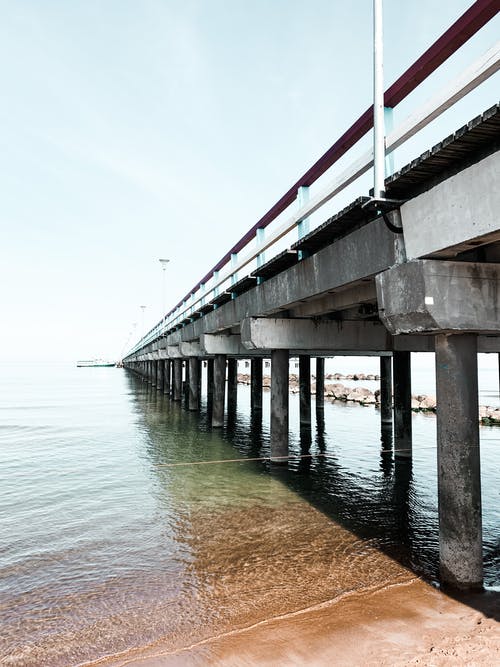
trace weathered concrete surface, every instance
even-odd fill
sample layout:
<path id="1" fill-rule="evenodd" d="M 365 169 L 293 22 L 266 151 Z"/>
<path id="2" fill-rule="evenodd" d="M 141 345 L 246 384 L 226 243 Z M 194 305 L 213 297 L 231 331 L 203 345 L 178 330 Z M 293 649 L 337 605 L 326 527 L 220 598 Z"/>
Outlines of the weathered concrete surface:
<path id="1" fill-rule="evenodd" d="M 264 349 L 317 350 L 386 350 L 391 349 L 390 339 L 384 326 L 377 322 L 329 321 L 319 321 L 307 319 L 247 318 L 242 321 L 241 328 L 241 338 L 244 346 L 250 349 Z"/>
<path id="2" fill-rule="evenodd" d="M 198 410 L 199 404 L 199 368 L 198 359 L 192 355 L 188 360 L 189 368 L 189 385 L 188 404 L 188 408 L 190 411 L 194 411 Z"/>
<path id="3" fill-rule="evenodd" d="M 320 411 L 324 409 L 324 399 L 325 377 L 325 360 L 321 357 L 316 357 L 316 380 L 315 382 L 316 386 L 315 390 L 316 396 L 316 400 L 315 402 L 317 411 Z"/>
<path id="4" fill-rule="evenodd" d="M 380 394 L 381 416 L 381 424 L 385 427 L 390 427 L 393 421 L 392 416 L 392 358 L 384 356 L 380 358 Z"/>
<path id="5" fill-rule="evenodd" d="M 394 439 L 395 457 L 403 459 L 409 459 L 412 455 L 412 422 L 411 399 L 411 352 L 395 352 L 393 356 L 394 398 Z"/>
<path id="6" fill-rule="evenodd" d="M 281 458 L 288 456 L 289 415 L 289 359 L 288 350 L 278 349 L 271 352 L 271 414 L 270 418 L 271 462 L 280 463 L 287 463 L 286 459 Z"/>
<path id="7" fill-rule="evenodd" d="M 436 335 L 437 440 L 438 444 L 438 482 L 440 554 L 440 568 L 443 582 L 456 587 L 469 589 L 482 586 L 483 576 L 482 551 L 482 530 L 478 406 L 477 353 L 475 334 L 450 335 Z"/>
<path id="8" fill-rule="evenodd" d="M 262 411 L 262 393 L 263 371 L 263 357 L 251 358 L 251 411 Z"/>
<path id="9" fill-rule="evenodd" d="M 376 278 L 380 318 L 392 334 L 429 333 L 445 331 L 468 331 L 496 333 L 500 332 L 500 264 L 495 264 L 430 260 L 416 260 L 385 271 Z"/>
<path id="10" fill-rule="evenodd" d="M 193 357 L 199 358 L 202 354 L 200 346 L 198 342 L 193 341 L 191 342 L 181 342 L 179 345 L 179 351 L 182 357 L 188 358 Z"/>
<path id="11" fill-rule="evenodd" d="M 167 350 L 167 354 L 169 358 L 174 359 L 179 359 L 183 358 L 181 353 L 178 345 L 168 345 Z"/>
<path id="12" fill-rule="evenodd" d="M 496 152 L 402 205 L 401 213 L 407 257 L 413 259 L 434 254 L 441 257 L 452 257 L 459 251 L 475 245 L 468 242 L 484 238 L 489 241 L 500 238 L 498 211 L 500 210 L 500 191 L 498 174 L 500 173 L 500 152 Z"/>
<path id="13" fill-rule="evenodd" d="M 239 334 L 201 334 L 199 343 L 202 355 L 207 355 L 224 354 L 243 358 L 259 354 L 259 350 L 251 351 L 244 347 Z"/>
<path id="14" fill-rule="evenodd" d="M 299 358 L 299 385 L 300 389 L 299 393 L 300 409 L 300 427 L 310 426 L 311 422 L 311 374 L 310 357 L 307 355 L 301 355 Z"/>
<path id="15" fill-rule="evenodd" d="M 213 395 L 212 416 L 212 427 L 217 428 L 223 427 L 224 423 L 224 408 L 225 398 L 226 376 L 226 355 L 217 354 L 214 359 Z"/>
<path id="16" fill-rule="evenodd" d="M 173 361 L 173 388 L 172 397 L 174 401 L 181 401 L 182 391 L 182 360 L 179 358 L 175 358 Z"/>

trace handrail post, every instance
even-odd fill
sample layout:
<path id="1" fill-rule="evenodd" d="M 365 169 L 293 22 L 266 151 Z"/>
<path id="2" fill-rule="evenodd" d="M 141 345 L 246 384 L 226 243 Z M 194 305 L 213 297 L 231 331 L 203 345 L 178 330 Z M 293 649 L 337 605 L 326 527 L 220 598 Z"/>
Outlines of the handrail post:
<path id="1" fill-rule="evenodd" d="M 393 131 L 394 127 L 394 109 L 391 107 L 384 107 L 384 115 L 385 135 L 389 134 Z M 392 151 L 389 153 L 385 152 L 385 178 L 393 174 L 395 170 L 394 151 Z M 384 138 L 384 149 L 386 152 L 385 142 Z"/>
<path id="2" fill-rule="evenodd" d="M 300 186 L 297 192 L 297 196 L 299 209 L 303 207 L 309 200 L 309 186 Z M 310 225 L 309 220 L 309 216 L 298 222 L 297 230 L 298 228 L 298 238 L 299 240 L 305 236 L 309 231 Z M 298 259 L 301 260 L 308 256 L 308 252 L 300 250 L 298 253 Z"/>
<path id="3" fill-rule="evenodd" d="M 236 253 L 232 253 L 231 256 L 231 267 L 233 267 L 237 265 L 238 261 L 238 254 Z M 233 285 L 237 282 L 238 276 L 237 272 L 236 272 L 231 275 L 231 285 Z M 231 294 L 231 298 L 234 299 L 236 298 L 236 295 L 233 291 Z"/>
<path id="4" fill-rule="evenodd" d="M 256 233 L 256 242 L 257 246 L 263 243 L 265 238 L 265 228 L 257 228 Z M 265 250 L 257 255 L 256 262 L 257 268 L 261 267 L 265 262 Z M 257 277 L 257 285 L 261 284 L 263 280 L 262 277 Z"/>
<path id="5" fill-rule="evenodd" d="M 213 273 L 213 277 L 215 282 L 217 282 L 219 278 L 219 270 L 215 270 Z M 214 297 L 217 297 L 219 294 L 219 286 L 215 286 L 213 290 L 214 294 Z M 215 303 L 214 308 L 215 309 L 218 307 Z"/>

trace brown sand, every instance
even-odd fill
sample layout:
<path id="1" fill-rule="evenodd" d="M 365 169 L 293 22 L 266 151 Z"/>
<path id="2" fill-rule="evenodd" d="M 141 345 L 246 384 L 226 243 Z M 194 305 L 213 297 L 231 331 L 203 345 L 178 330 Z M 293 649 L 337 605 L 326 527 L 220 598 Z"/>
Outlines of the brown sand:
<path id="1" fill-rule="evenodd" d="M 157 667 L 216 665 L 224 667 L 261 666 L 313 666 L 334 665 L 338 667 L 358 665 L 369 666 L 423 665 L 433 667 L 444 665 L 490 667 L 500 666 L 500 593 L 481 594 L 457 601 L 415 578 L 408 583 L 398 584 L 370 592 L 347 594 L 339 599 L 300 611 L 261 621 L 245 629 L 234 631 L 173 651 L 159 644 L 101 661 L 97 664 L 110 666 Z"/>

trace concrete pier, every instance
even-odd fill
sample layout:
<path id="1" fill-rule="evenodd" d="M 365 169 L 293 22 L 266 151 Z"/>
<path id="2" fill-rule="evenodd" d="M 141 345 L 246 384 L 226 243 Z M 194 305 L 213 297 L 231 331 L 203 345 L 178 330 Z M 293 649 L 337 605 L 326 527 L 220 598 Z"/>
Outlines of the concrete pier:
<path id="1" fill-rule="evenodd" d="M 311 422 L 311 380 L 310 357 L 309 355 L 299 355 L 299 387 L 300 409 L 300 424 L 301 428 L 310 426 Z"/>
<path id="2" fill-rule="evenodd" d="M 478 409 L 477 352 L 477 335 L 465 333 L 457 335 L 440 334 L 435 337 L 437 408 L 438 501 L 439 509 L 440 570 L 443 583 L 462 589 L 481 589 L 483 581 L 481 493 Z"/>
<path id="3" fill-rule="evenodd" d="M 263 366 L 263 358 L 261 357 L 251 358 L 251 408 L 252 412 L 262 410 L 262 396 Z"/>
<path id="4" fill-rule="evenodd" d="M 235 411 L 237 403 L 237 358 L 227 358 L 227 380 L 228 402 L 228 411 L 233 412 Z"/>
<path id="5" fill-rule="evenodd" d="M 164 386 L 164 361 L 160 359 L 157 363 L 157 389 L 163 392 Z"/>
<path id="6" fill-rule="evenodd" d="M 172 397 L 174 401 L 181 401 L 182 393 L 182 359 L 173 359 L 173 386 Z"/>
<path id="7" fill-rule="evenodd" d="M 215 359 L 211 358 L 207 360 L 207 401 L 210 403 L 213 399 L 214 375 L 214 360 Z"/>
<path id="8" fill-rule="evenodd" d="M 380 356 L 380 404 L 381 422 L 382 428 L 387 429 L 392 427 L 392 358 L 389 356 Z"/>
<path id="9" fill-rule="evenodd" d="M 223 427 L 224 423 L 224 410 L 225 396 L 226 374 L 226 355 L 216 354 L 214 360 L 214 371 L 213 394 L 212 417 L 212 427 L 217 428 Z"/>
<path id="10" fill-rule="evenodd" d="M 164 393 L 170 396 L 171 390 L 171 360 L 164 360 Z"/>
<path id="11" fill-rule="evenodd" d="M 289 354 L 288 350 L 280 349 L 271 351 L 271 416 L 270 420 L 271 442 L 271 461 L 275 463 L 288 463 L 280 457 L 288 456 L 289 409 Z"/>
<path id="12" fill-rule="evenodd" d="M 317 357 L 316 360 L 316 411 L 324 411 L 324 395 L 325 373 L 325 359 L 322 357 Z"/>
<path id="13" fill-rule="evenodd" d="M 199 407 L 199 367 L 198 360 L 195 356 L 188 359 L 189 372 L 188 376 L 189 380 L 188 408 L 191 411 L 196 411 Z"/>
<path id="14" fill-rule="evenodd" d="M 394 438 L 395 456 L 398 458 L 412 458 L 412 423 L 411 400 L 411 352 L 393 352 L 394 394 Z"/>

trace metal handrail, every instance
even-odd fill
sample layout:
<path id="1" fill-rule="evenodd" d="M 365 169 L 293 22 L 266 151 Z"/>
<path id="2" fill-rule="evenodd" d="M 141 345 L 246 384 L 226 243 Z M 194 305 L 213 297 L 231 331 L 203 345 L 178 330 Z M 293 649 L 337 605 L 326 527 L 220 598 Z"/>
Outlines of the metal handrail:
<path id="1" fill-rule="evenodd" d="M 153 341 L 194 312 L 196 306 L 207 301 L 207 295 L 215 291 L 228 280 L 296 226 L 373 166 L 373 150 L 368 151 L 275 230 L 272 235 L 263 240 L 241 258 L 234 260 L 222 276 L 219 271 L 228 264 L 235 255 L 255 240 L 257 231 L 266 227 L 294 202 L 299 188 L 310 185 L 318 179 L 373 127 L 373 107 L 369 107 L 358 119 L 266 214 L 247 232 L 164 318 L 139 340 L 127 356 Z M 471 37 L 500 11 L 498 0 L 477 0 L 437 41 L 384 92 L 384 106 L 393 108 L 404 99 Z M 386 137 L 386 153 L 390 153 L 498 70 L 500 66 L 500 41 L 482 56 L 459 77 L 403 122 L 401 126 Z M 198 298 L 183 309 L 178 310 L 201 289 L 202 293 Z M 209 281 L 212 281 L 209 292 L 204 289 Z"/>

